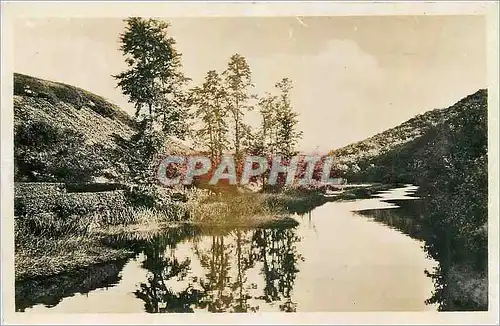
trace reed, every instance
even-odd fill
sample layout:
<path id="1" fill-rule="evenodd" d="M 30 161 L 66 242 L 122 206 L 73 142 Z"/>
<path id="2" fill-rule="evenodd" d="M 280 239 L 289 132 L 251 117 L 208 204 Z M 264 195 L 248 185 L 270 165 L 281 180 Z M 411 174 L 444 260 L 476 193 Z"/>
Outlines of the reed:
<path id="1" fill-rule="evenodd" d="M 186 205 L 190 221 L 196 223 L 222 224 L 247 223 L 257 220 L 261 220 L 265 218 L 274 218 L 283 214 L 284 212 L 279 206 L 265 202 L 265 198 L 260 194 L 246 194 L 228 195 L 220 197 L 216 200 L 207 202 L 190 202 Z"/>

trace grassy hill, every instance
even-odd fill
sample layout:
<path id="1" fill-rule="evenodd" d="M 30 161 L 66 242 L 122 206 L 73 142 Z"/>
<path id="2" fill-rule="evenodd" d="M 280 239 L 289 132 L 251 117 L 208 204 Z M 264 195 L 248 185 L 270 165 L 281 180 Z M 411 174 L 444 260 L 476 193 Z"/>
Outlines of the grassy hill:
<path id="1" fill-rule="evenodd" d="M 422 170 L 426 156 L 432 152 L 441 152 L 446 151 L 446 145 L 435 140 L 451 136 L 444 134 L 446 130 L 453 131 L 456 135 L 454 141 L 471 135 L 457 135 L 460 131 L 470 127 L 464 125 L 473 117 L 486 129 L 487 90 L 480 90 L 475 93 L 466 97 L 448 108 L 433 110 L 417 116 L 397 126 L 359 142 L 332 151 L 328 154 L 335 157 L 337 164 L 343 175 L 352 180 L 392 182 L 396 181 L 409 182 L 416 182 L 419 174 Z M 486 136 L 485 129 L 481 131 Z"/>
<path id="2" fill-rule="evenodd" d="M 122 186 L 134 184 L 130 177 L 132 171 L 130 162 L 134 156 L 132 138 L 139 134 L 139 126 L 123 110 L 97 95 L 76 87 L 14 73 L 14 144 L 15 194 L 14 203 L 16 280 L 43 275 L 50 275 L 127 257 L 131 254 L 127 250 L 112 248 L 102 244 L 99 232 L 107 227 L 129 225 L 143 221 L 153 222 L 155 215 L 163 220 L 172 220 L 175 215 L 162 212 L 152 216 L 156 211 L 152 209 L 133 207 L 132 202 L 138 197 L 138 192 Z M 174 139 L 166 139 L 160 154 L 189 152 L 189 148 Z M 170 210 L 180 207 L 173 204 L 168 193 L 164 199 Z"/>
<path id="3" fill-rule="evenodd" d="M 20 74 L 14 74 L 14 115 L 15 147 L 15 181 L 81 182 L 94 181 L 101 179 L 117 181 L 122 180 L 127 172 L 122 156 L 126 155 L 123 145 L 136 132 L 138 127 L 128 114 L 102 97 L 79 88 L 61 83 L 44 80 Z M 175 140 L 170 140 L 165 143 L 165 152 L 186 152 L 190 149 Z"/>
<path id="4" fill-rule="evenodd" d="M 15 126 L 26 123 L 30 120 L 42 120 L 52 125 L 57 125 L 62 128 L 70 128 L 81 132 L 85 142 L 90 143 L 103 143 L 108 146 L 112 145 L 112 134 L 116 133 L 124 137 L 129 137 L 134 132 L 135 124 L 128 114 L 115 105 L 99 96 L 79 88 L 64 84 L 40 79 L 33 77 L 15 73 L 14 78 L 14 90 Z"/>

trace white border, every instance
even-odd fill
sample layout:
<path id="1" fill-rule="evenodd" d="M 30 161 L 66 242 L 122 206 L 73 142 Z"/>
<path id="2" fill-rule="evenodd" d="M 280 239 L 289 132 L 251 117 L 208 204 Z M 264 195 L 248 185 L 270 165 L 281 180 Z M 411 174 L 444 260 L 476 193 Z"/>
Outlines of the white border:
<path id="1" fill-rule="evenodd" d="M 499 273 L 498 210 L 498 147 L 498 57 L 498 2 L 492 2 L 383 2 L 277 2 L 259 3 L 243 2 L 236 3 L 230 2 L 207 3 L 201 2 L 112 2 L 2 2 L 2 53 L 1 166 L 2 250 L 1 254 L 2 270 L 2 297 L 3 323 L 16 324 L 147 324 L 338 324 L 498 324 L 498 277 Z M 70 17 L 110 17 L 145 16 L 159 17 L 235 16 L 318 16 L 413 15 L 464 15 L 487 15 L 488 45 L 489 101 L 489 242 L 490 308 L 488 312 L 453 313 L 414 312 L 408 313 L 375 313 L 371 312 L 355 313 L 303 313 L 211 314 L 201 316 L 194 314 L 164 314 L 160 315 L 146 314 L 23 314 L 14 312 L 13 211 L 12 115 L 12 22 L 13 18 Z"/>

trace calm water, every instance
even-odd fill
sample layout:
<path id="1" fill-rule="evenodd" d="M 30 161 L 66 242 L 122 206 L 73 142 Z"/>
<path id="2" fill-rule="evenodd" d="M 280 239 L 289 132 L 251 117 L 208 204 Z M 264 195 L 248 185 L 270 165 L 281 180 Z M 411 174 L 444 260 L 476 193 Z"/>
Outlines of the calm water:
<path id="1" fill-rule="evenodd" d="M 111 264 L 98 265 L 72 274 L 21 283 L 16 286 L 17 311 L 66 313 L 173 312 L 333 311 L 409 311 L 436 310 L 436 306 L 426 304 L 434 289 L 432 280 L 425 275 L 425 270 L 432 270 L 438 263 L 426 257 L 418 223 L 418 199 L 411 196 L 417 187 L 408 186 L 384 192 L 373 198 L 342 202 L 328 202 L 303 215 L 293 215 L 300 224 L 294 228 L 216 230 L 181 228 L 147 240 L 119 237 L 110 240 L 111 245 L 128 247 L 136 253 L 135 257 Z"/>

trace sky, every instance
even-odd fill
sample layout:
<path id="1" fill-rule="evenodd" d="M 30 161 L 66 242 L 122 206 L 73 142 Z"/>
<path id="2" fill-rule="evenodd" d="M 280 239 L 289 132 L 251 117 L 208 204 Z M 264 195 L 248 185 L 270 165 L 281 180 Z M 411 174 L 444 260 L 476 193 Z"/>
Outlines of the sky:
<path id="1" fill-rule="evenodd" d="M 486 51 L 486 24 L 484 16 L 418 16 L 290 17 L 161 18 L 171 23 L 169 31 L 182 55 L 183 68 L 186 75 L 193 79 L 193 85 L 201 82 L 208 70 L 224 70 L 231 54 L 238 53 L 246 57 L 251 69 L 256 94 L 273 91 L 273 84 L 284 77 L 291 78 L 294 86 L 291 94 L 293 109 L 300 114 L 298 128 L 304 132 L 298 149 L 327 151 L 361 140 L 383 131 L 431 109 L 448 107 L 467 95 L 487 86 Z M 133 115 L 133 107 L 116 87 L 116 82 L 111 76 L 125 70 L 124 58 L 119 50 L 119 34 L 125 29 L 123 19 L 85 18 L 74 19 L 59 18 L 55 19 L 22 19 L 16 21 L 14 31 L 14 71 L 77 86 L 103 96 Z M 249 121 L 255 122 L 255 113 L 249 115 Z"/>

